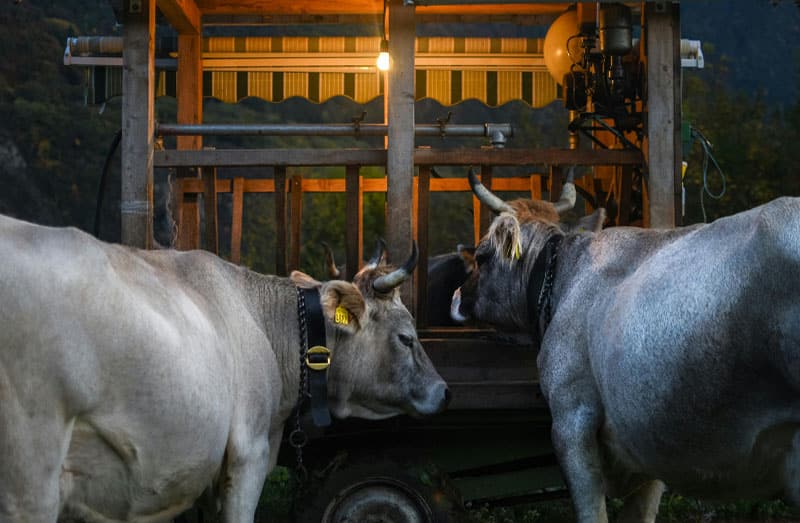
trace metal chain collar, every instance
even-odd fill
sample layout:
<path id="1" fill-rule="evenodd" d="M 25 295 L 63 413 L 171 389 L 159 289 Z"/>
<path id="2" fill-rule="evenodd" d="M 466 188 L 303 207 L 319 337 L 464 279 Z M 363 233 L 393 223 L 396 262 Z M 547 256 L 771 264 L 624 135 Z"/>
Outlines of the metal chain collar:
<path id="1" fill-rule="evenodd" d="M 309 395 L 308 390 L 308 370 L 305 363 L 308 349 L 306 319 L 306 311 L 304 295 L 300 288 L 296 287 L 298 299 L 299 335 L 300 341 L 300 377 L 298 397 L 297 403 L 295 409 L 295 427 L 289 437 L 289 443 L 295 449 L 297 464 L 295 470 L 300 484 L 304 484 L 307 478 L 307 471 L 303 462 L 303 447 L 308 443 L 308 437 L 301 425 L 301 413 L 303 404 Z"/>
<path id="2" fill-rule="evenodd" d="M 555 270 L 560 241 L 553 244 L 548 243 L 548 247 L 551 251 L 550 256 L 547 261 L 546 270 L 544 278 L 537 303 L 537 309 L 539 312 L 541 320 L 540 332 L 540 336 L 544 336 L 544 331 L 551 320 L 552 314 L 552 304 L 551 300 L 552 294 L 552 290 L 555 274 Z"/>

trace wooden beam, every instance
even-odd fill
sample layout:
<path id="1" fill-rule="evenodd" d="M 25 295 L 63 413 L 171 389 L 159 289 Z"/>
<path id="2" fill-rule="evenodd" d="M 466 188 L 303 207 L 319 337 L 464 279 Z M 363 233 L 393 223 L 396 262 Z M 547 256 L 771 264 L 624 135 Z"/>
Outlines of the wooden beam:
<path id="1" fill-rule="evenodd" d="M 202 173 L 202 177 L 204 189 L 203 195 L 205 224 L 205 250 L 219 255 L 218 236 L 218 213 L 216 184 L 217 176 L 217 168 L 205 168 Z"/>
<path id="2" fill-rule="evenodd" d="M 141 248 L 151 248 L 153 240 L 153 161 L 155 50 L 155 0 L 141 0 L 137 9 L 130 8 L 128 2 L 123 2 L 123 36 L 125 44 L 123 51 L 123 89 L 125 93 L 122 102 L 122 140 L 121 199 L 120 203 L 121 221 L 121 240 L 123 244 Z"/>
<path id="3" fill-rule="evenodd" d="M 208 166 L 231 167 L 262 166 L 330 166 L 354 164 L 365 166 L 381 166 L 387 163 L 387 152 L 382 149 L 333 149 L 226 149 L 191 151 L 167 150 L 154 152 L 154 166 L 159 167 L 183 167 Z M 546 149 L 417 149 L 413 152 L 415 165 L 442 166 L 449 165 L 460 166 L 479 165 L 483 164 L 497 166 L 532 165 L 642 165 L 644 161 L 641 152 L 634 150 L 588 150 Z"/>
<path id="4" fill-rule="evenodd" d="M 493 213 L 487 205 L 482 203 L 479 208 L 479 221 L 478 219 L 480 236 L 481 238 L 487 231 L 494 217 Z M 488 165 L 481 165 L 481 182 L 488 190 L 494 190 L 492 176 L 492 166 Z"/>
<path id="5" fill-rule="evenodd" d="M 301 179 L 303 178 L 299 175 L 292 175 L 290 183 L 290 242 L 289 265 L 289 270 L 298 270 L 300 266 L 301 235 L 303 195 Z"/>
<path id="6" fill-rule="evenodd" d="M 392 59 L 387 88 L 389 101 L 388 126 L 387 176 L 388 180 L 386 233 L 389 255 L 394 263 L 400 263 L 411 251 L 413 233 L 411 205 L 413 196 L 415 124 L 415 35 L 414 6 L 405 6 L 403 0 L 387 0 L 389 43 L 389 49 Z M 411 309 L 413 297 L 413 280 L 409 279 L 400 286 L 401 300 Z"/>
<path id="7" fill-rule="evenodd" d="M 284 276 L 288 275 L 287 258 L 287 208 L 286 185 L 286 167 L 280 166 L 274 169 L 275 212 L 276 214 L 276 262 L 275 275 Z"/>
<path id="8" fill-rule="evenodd" d="M 202 28 L 200 11 L 194 0 L 158 0 L 158 7 L 172 27 L 177 31 L 179 35 L 194 34 L 200 35 Z"/>
<path id="9" fill-rule="evenodd" d="M 652 228 L 670 228 L 675 226 L 679 215 L 681 163 L 680 116 L 680 30 L 679 7 L 669 2 L 645 5 L 645 28 L 647 95 L 648 104 L 645 127 L 645 153 L 647 157 L 647 192 L 649 199 L 649 223 Z"/>
<path id="10" fill-rule="evenodd" d="M 374 14 L 381 14 L 383 5 L 382 0 L 350 0 L 346 2 L 331 2 L 324 0 L 272 0 L 268 2 L 257 0 L 196 0 L 203 15 L 257 15 L 261 16 L 276 15 L 325 15 L 332 16 Z M 438 5 L 420 6 L 415 9 L 421 14 L 441 14 L 496 15 L 507 14 L 530 15 L 558 15 L 569 7 L 570 3 L 522 3 L 515 1 L 496 2 L 489 0 L 482 0 L 480 4 L 466 5 L 470 2 L 462 2 L 457 5 Z M 410 9 L 414 9 L 413 4 Z"/>
<path id="11" fill-rule="evenodd" d="M 244 187 L 244 180 L 241 176 L 233 179 L 232 188 L 232 217 L 231 234 L 230 261 L 237 264 L 241 263 L 241 248 L 243 224 L 243 209 Z"/>
<path id="12" fill-rule="evenodd" d="M 429 224 L 431 167 L 420 167 L 417 186 L 418 200 L 417 229 L 416 233 L 420 256 L 417 269 L 415 272 L 417 281 L 416 319 L 418 328 L 428 325 L 427 280 L 429 249 Z"/>
<path id="13" fill-rule="evenodd" d="M 360 268 L 362 258 L 360 244 L 361 233 L 360 228 L 361 227 L 359 201 L 359 196 L 361 189 L 360 185 L 359 166 L 355 165 L 348 165 L 346 168 L 345 179 L 346 189 L 345 228 L 345 256 L 346 272 L 345 276 L 348 281 L 351 281 Z"/>
<path id="14" fill-rule="evenodd" d="M 540 175 L 535 174 L 530 176 L 503 178 L 494 178 L 492 182 L 492 192 L 517 192 L 538 191 L 533 193 L 537 199 L 541 199 L 541 185 L 535 188 L 531 187 L 540 184 Z M 347 191 L 346 179 L 301 179 L 301 186 L 303 193 L 321 192 L 326 193 L 343 193 Z M 471 192 L 468 180 L 463 178 L 432 178 L 429 182 L 431 192 Z M 275 179 L 243 179 L 243 193 L 281 193 L 278 181 L 282 175 L 278 174 Z M 364 178 L 359 176 L 358 192 L 386 192 L 387 188 L 386 178 Z M 203 185 L 199 179 L 183 179 L 178 186 L 183 194 L 200 193 L 204 191 Z M 235 190 L 230 179 L 216 179 L 216 193 L 229 193 Z M 276 168 L 279 173 L 284 167 Z"/>
<path id="15" fill-rule="evenodd" d="M 475 165 L 490 165 L 494 166 L 513 165 L 551 165 L 555 164 L 568 165 L 641 165 L 643 161 L 641 152 L 634 150 L 573 150 L 552 148 L 546 149 L 479 149 L 450 149 L 446 150 L 428 149 L 419 149 L 415 151 L 415 165 L 460 165 L 464 166 Z"/>
<path id="16" fill-rule="evenodd" d="M 202 124 L 202 39 L 200 34 L 178 35 L 178 56 L 176 80 L 177 94 L 177 122 L 184 124 Z M 196 194 L 188 194 L 177 202 L 178 235 L 175 247 L 182 250 L 198 249 L 200 241 L 200 221 L 199 202 Z M 177 136 L 176 141 L 177 150 L 197 150 L 202 148 L 202 136 Z M 198 178 L 199 169 L 187 168 L 177 168 L 177 178 Z"/>

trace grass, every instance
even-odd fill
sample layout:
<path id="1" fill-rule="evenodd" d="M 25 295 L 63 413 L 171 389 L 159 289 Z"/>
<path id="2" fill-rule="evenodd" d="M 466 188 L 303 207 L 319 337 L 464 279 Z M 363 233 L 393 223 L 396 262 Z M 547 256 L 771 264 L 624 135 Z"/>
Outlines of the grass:
<path id="1" fill-rule="evenodd" d="M 675 494 L 666 493 L 662 498 L 657 519 L 657 523 L 702 523 L 787 522 L 800 522 L 800 510 L 787 506 L 783 501 L 739 501 L 727 503 L 719 503 L 705 502 Z M 570 523 L 576 521 L 569 499 L 534 504 L 490 509 L 486 507 L 470 510 L 468 517 L 468 523 Z M 621 500 L 613 499 L 608 501 L 609 518 L 612 522 L 622 506 Z"/>
<path id="2" fill-rule="evenodd" d="M 657 523 L 720 523 L 769 522 L 773 523 L 800 522 L 800 509 L 791 507 L 780 501 L 753 501 L 743 500 L 726 503 L 702 501 L 667 492 L 662 498 Z M 477 507 L 468 511 L 466 523 L 572 523 L 576 519 L 569 499 L 551 501 L 510 507 Z M 256 521 L 268 521 L 276 523 L 289 522 L 294 491 L 293 473 L 287 468 L 277 467 L 267 479 L 263 490 Z M 622 500 L 612 499 L 607 504 L 611 521 L 622 507 Z"/>

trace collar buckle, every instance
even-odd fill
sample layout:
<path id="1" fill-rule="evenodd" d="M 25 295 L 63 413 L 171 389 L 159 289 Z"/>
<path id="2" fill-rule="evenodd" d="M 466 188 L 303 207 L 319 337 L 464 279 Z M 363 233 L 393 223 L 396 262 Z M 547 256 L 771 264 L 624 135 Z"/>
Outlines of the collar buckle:
<path id="1" fill-rule="evenodd" d="M 308 349 L 305 360 L 306 364 L 309 369 L 316 371 L 324 371 L 328 369 L 330 365 L 331 358 L 330 356 L 331 352 L 328 348 L 318 345 Z"/>

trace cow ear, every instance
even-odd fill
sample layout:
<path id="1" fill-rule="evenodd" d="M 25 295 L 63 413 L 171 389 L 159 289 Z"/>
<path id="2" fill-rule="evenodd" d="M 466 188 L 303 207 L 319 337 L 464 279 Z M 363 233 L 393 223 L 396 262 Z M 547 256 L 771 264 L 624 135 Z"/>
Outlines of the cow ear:
<path id="1" fill-rule="evenodd" d="M 323 284 L 307 274 L 296 270 L 291 272 L 290 276 L 290 280 L 298 287 L 305 289 L 310 289 L 319 287 Z"/>
<path id="2" fill-rule="evenodd" d="M 494 219 L 487 234 L 488 238 L 502 260 L 507 259 L 511 263 L 521 256 L 521 232 L 519 223 L 517 219 L 513 214 L 504 212 Z"/>
<path id="3" fill-rule="evenodd" d="M 570 225 L 560 224 L 565 232 L 592 232 L 596 233 L 601 231 L 605 222 L 606 216 L 606 212 L 604 208 L 600 207 L 591 214 L 578 219 L 577 223 Z"/>
<path id="4" fill-rule="evenodd" d="M 457 251 L 461 257 L 464 264 L 464 267 L 467 274 L 471 273 L 475 269 L 476 265 L 475 256 L 475 248 L 466 246 L 462 244 L 458 244 Z"/>
<path id="5" fill-rule="evenodd" d="M 345 281 L 331 281 L 323 284 L 320 290 L 321 302 L 324 314 L 336 327 L 351 333 L 358 331 L 363 325 L 366 319 L 366 304 L 363 296 L 356 285 Z"/>

